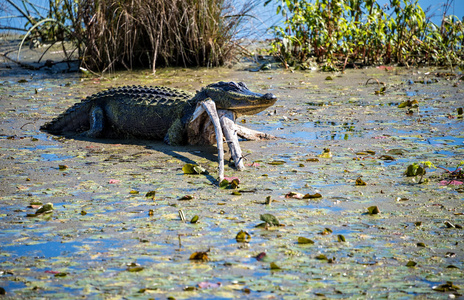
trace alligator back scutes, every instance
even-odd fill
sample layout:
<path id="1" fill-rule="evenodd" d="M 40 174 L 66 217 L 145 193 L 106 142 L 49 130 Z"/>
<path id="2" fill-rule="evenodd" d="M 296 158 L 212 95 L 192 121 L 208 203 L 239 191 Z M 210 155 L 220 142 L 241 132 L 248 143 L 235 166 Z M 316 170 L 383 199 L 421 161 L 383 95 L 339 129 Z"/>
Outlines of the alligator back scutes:
<path id="1" fill-rule="evenodd" d="M 83 101 L 99 101 L 97 102 L 106 101 L 119 101 L 127 105 L 131 105 L 135 106 L 140 105 L 165 105 L 163 106 L 177 105 L 185 102 L 193 98 L 194 94 L 180 90 L 171 88 L 154 86 L 156 87 L 128 86 L 122 86 L 124 87 L 113 88 L 88 97 Z"/>
<path id="2" fill-rule="evenodd" d="M 90 112 L 94 106 L 99 106 L 105 111 L 117 104 L 120 111 L 117 113 L 123 115 L 141 109 L 148 114 L 150 113 L 168 118 L 175 118 L 177 113 L 194 97 L 194 94 L 181 90 L 171 88 L 155 86 L 156 87 L 136 86 L 124 86 L 122 87 L 112 88 L 92 95 L 75 104 L 51 121 L 42 126 L 41 130 L 54 134 L 73 133 L 83 132 L 89 130 L 90 126 Z"/>

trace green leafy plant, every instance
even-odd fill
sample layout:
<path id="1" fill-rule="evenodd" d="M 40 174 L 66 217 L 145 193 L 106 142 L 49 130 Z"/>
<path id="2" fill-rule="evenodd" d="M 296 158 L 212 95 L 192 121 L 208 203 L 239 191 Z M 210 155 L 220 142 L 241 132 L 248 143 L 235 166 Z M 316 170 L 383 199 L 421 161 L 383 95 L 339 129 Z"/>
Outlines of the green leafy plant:
<path id="1" fill-rule="evenodd" d="M 285 19 L 284 25 L 272 27 L 276 37 L 272 44 L 272 48 L 275 55 L 280 58 L 285 66 L 302 64 L 311 57 L 315 57 L 317 61 L 323 65 L 322 71 L 332 71 L 337 69 L 336 65 L 345 67 L 349 64 L 361 64 L 365 65 L 397 63 L 402 65 L 421 64 L 425 63 L 429 64 L 444 65 L 462 64 L 464 56 L 463 43 L 463 23 L 455 16 L 444 16 L 440 27 L 430 22 L 416 0 L 390 0 L 389 5 L 380 6 L 376 0 L 266 0 L 265 6 L 274 1 L 277 5 L 277 14 L 281 14 Z"/>
<path id="2" fill-rule="evenodd" d="M 437 168 L 429 161 L 420 161 L 422 162 L 414 163 L 408 166 L 405 172 L 405 175 L 409 177 L 415 177 L 420 176 L 418 183 L 420 184 L 423 183 L 427 183 L 428 181 L 426 178 L 423 182 L 423 178 L 426 173 L 426 168 Z"/>

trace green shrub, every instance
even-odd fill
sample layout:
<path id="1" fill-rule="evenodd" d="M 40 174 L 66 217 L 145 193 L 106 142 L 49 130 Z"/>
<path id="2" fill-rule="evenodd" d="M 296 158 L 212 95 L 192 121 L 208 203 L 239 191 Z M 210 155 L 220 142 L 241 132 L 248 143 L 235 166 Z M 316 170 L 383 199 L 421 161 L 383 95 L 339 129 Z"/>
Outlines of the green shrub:
<path id="1" fill-rule="evenodd" d="M 390 7 L 381 7 L 376 0 L 317 0 L 313 1 L 303 0 L 274 0 L 278 3 L 277 14 L 282 14 L 286 19 L 283 26 L 273 27 L 276 37 L 272 45 L 274 53 L 283 61 L 285 65 L 301 63 L 313 56 L 319 63 L 324 63 L 327 69 L 332 69 L 335 64 L 346 66 L 347 63 L 355 63 L 364 65 L 397 63 L 402 65 L 423 64 L 451 65 L 461 63 L 464 57 L 463 44 L 463 24 L 456 16 L 444 16 L 440 27 L 429 21 L 421 7 L 417 4 L 417 0 L 390 0 Z M 265 5 L 269 4 L 272 0 L 266 0 Z"/>

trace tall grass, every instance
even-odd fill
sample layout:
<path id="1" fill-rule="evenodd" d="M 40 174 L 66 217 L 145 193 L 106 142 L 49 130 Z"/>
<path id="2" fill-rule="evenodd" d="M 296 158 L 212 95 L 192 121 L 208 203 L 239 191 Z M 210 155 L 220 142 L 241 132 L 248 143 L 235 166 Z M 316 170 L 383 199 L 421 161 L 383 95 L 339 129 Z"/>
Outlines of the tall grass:
<path id="1" fill-rule="evenodd" d="M 273 42 L 274 53 L 278 55 L 285 64 L 302 64 L 309 59 L 314 58 L 328 70 L 349 64 L 367 65 L 396 63 L 401 65 L 424 64 L 447 65 L 462 64 L 464 59 L 464 27 L 462 21 L 454 16 L 443 16 L 440 26 L 430 22 L 416 0 L 390 0 L 388 6 L 380 6 L 375 0 L 267 0 L 266 3 L 273 1 L 277 3 L 277 14 L 282 14 L 286 19 L 284 26 L 274 27 L 277 39 Z"/>
<path id="2" fill-rule="evenodd" d="M 129 69 L 136 67 L 150 67 L 154 71 L 157 66 L 216 66 L 221 65 L 232 57 L 236 46 L 234 36 L 247 12 L 252 8 L 251 2 L 245 5 L 238 13 L 232 14 L 232 8 L 223 0 L 133 0 L 97 1 L 87 1 L 83 7 L 88 13 L 84 14 L 89 17 L 85 21 L 87 34 L 83 59 L 84 64 L 94 70 L 105 71 L 117 68 L 122 66 Z"/>
<path id="3" fill-rule="evenodd" d="M 102 72 L 111 71 L 121 67 L 131 69 L 135 67 L 150 68 L 154 71 L 157 66 L 219 66 L 230 60 L 238 48 L 235 36 L 250 11 L 258 0 L 250 0 L 237 10 L 232 5 L 232 0 L 49 0 L 48 15 L 40 14 L 36 6 L 26 0 L 17 1 L 11 0 L 4 0 L 14 10 L 27 20 L 27 32 L 23 41 L 28 37 L 38 37 L 44 42 L 72 41 L 76 46 L 82 66 L 95 71 Z"/>

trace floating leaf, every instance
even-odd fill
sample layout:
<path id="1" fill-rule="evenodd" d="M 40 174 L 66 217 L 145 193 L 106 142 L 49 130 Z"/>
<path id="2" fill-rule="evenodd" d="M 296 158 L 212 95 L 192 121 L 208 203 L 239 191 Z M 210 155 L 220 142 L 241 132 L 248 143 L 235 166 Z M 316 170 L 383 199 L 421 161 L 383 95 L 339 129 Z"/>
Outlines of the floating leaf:
<path id="1" fill-rule="evenodd" d="M 190 223 L 194 224 L 198 222 L 199 218 L 199 217 L 200 216 L 196 215 L 191 219 Z"/>
<path id="2" fill-rule="evenodd" d="M 321 254 L 317 255 L 315 258 L 318 260 L 327 260 L 329 259 L 325 256 L 327 255 Z"/>
<path id="3" fill-rule="evenodd" d="M 355 185 L 358 186 L 365 186 L 367 185 L 366 182 L 365 182 L 360 178 L 362 177 L 358 177 L 356 180 Z"/>
<path id="4" fill-rule="evenodd" d="M 338 241 L 339 242 L 346 242 L 346 240 L 344 236 L 340 234 L 341 235 L 337 235 Z"/>
<path id="5" fill-rule="evenodd" d="M 239 179 L 237 178 L 235 179 L 233 179 L 230 183 L 230 185 L 231 189 L 235 189 L 238 188 L 239 184 Z"/>
<path id="6" fill-rule="evenodd" d="M 408 166 L 406 171 L 405 174 L 406 176 L 411 177 L 421 175 L 425 175 L 426 172 L 424 168 L 418 164 L 416 163 L 415 163 Z"/>
<path id="7" fill-rule="evenodd" d="M 329 228 L 324 228 L 324 230 L 318 234 L 324 235 L 327 235 L 332 233 L 333 231 Z"/>
<path id="8" fill-rule="evenodd" d="M 454 265 L 449 265 L 445 268 L 455 269 L 459 269 L 460 268 Z"/>
<path id="9" fill-rule="evenodd" d="M 303 199 L 304 195 L 300 193 L 296 192 L 290 192 L 286 194 L 285 197 L 286 198 L 292 198 L 299 199 Z"/>
<path id="10" fill-rule="evenodd" d="M 133 195 L 139 194 L 139 191 L 135 190 L 131 190 L 129 193 Z"/>
<path id="11" fill-rule="evenodd" d="M 415 100 L 408 100 L 403 102 L 398 105 L 398 108 L 411 107 L 415 108 L 419 106 L 419 105 L 418 101 L 414 99 Z"/>
<path id="12" fill-rule="evenodd" d="M 318 156 L 322 158 L 332 158 L 333 155 L 332 154 L 329 148 L 325 148 L 321 154 L 319 155 Z"/>
<path id="13" fill-rule="evenodd" d="M 183 196 L 177 200 L 183 201 L 186 200 L 191 200 L 195 198 L 194 196 L 190 195 L 187 195 Z"/>
<path id="14" fill-rule="evenodd" d="M 201 174 L 206 173 L 206 169 L 198 165 L 195 165 L 193 168 L 196 173 Z"/>
<path id="15" fill-rule="evenodd" d="M 403 154 L 407 151 L 403 149 L 391 149 L 386 152 L 392 155 L 405 155 Z"/>
<path id="16" fill-rule="evenodd" d="M 282 165 L 286 163 L 285 161 L 280 160 L 276 160 L 274 161 L 268 162 L 269 165 Z"/>
<path id="17" fill-rule="evenodd" d="M 307 159 L 306 160 L 306 161 L 311 162 L 319 162 L 319 159 L 317 158 L 309 158 Z"/>
<path id="18" fill-rule="evenodd" d="M 444 284 L 442 284 L 438 286 L 433 287 L 434 290 L 442 292 L 456 291 L 460 289 L 460 287 L 455 285 L 450 281 L 448 281 Z"/>
<path id="19" fill-rule="evenodd" d="M 219 183 L 219 187 L 222 189 L 237 189 L 239 185 L 240 181 L 239 178 L 235 177 L 226 177 Z"/>
<path id="20" fill-rule="evenodd" d="M 65 170 L 69 167 L 67 165 L 59 165 L 59 170 Z"/>
<path id="21" fill-rule="evenodd" d="M 270 214 L 262 214 L 261 216 L 260 214 L 260 219 L 266 223 L 272 226 L 279 226 L 280 224 L 280 223 L 276 217 L 274 215 Z"/>
<path id="22" fill-rule="evenodd" d="M 152 200 L 155 200 L 156 191 L 150 191 L 146 193 L 145 197 L 150 198 L 152 198 Z"/>
<path id="23" fill-rule="evenodd" d="M 298 237 L 298 244 L 314 244 L 314 241 L 308 238 L 304 237 Z"/>
<path id="24" fill-rule="evenodd" d="M 279 270 L 281 269 L 276 263 L 272 262 L 270 264 L 270 269 L 273 270 Z"/>
<path id="25" fill-rule="evenodd" d="M 311 199 L 322 198 L 322 195 L 320 193 L 317 193 L 313 194 L 305 194 L 303 197 L 303 199 Z"/>
<path id="26" fill-rule="evenodd" d="M 182 168 L 184 174 L 201 174 L 206 172 L 206 169 L 198 165 L 194 164 L 186 163 Z"/>
<path id="27" fill-rule="evenodd" d="M 376 206 L 371 206 L 367 208 L 368 213 L 367 211 L 367 213 L 371 215 L 375 214 L 379 214 L 380 212 L 379 208 Z"/>
<path id="28" fill-rule="evenodd" d="M 66 272 L 60 272 L 53 275 L 56 277 L 64 277 L 68 275 L 68 273 Z"/>
<path id="29" fill-rule="evenodd" d="M 139 272 L 145 269 L 143 268 L 145 267 L 139 266 L 132 266 L 134 267 L 129 267 L 128 266 L 127 271 L 132 272 Z"/>
<path id="30" fill-rule="evenodd" d="M 54 209 L 54 208 L 52 203 L 47 203 L 39 207 L 35 213 L 36 215 L 48 213 L 52 212 Z"/>
<path id="31" fill-rule="evenodd" d="M 191 260 L 208 261 L 209 259 L 207 253 L 208 252 L 194 252 L 190 257 L 189 259 Z"/>
<path id="32" fill-rule="evenodd" d="M 421 242 L 419 242 L 415 245 L 417 245 L 417 247 L 426 247 L 425 243 Z"/>
<path id="33" fill-rule="evenodd" d="M 240 243 L 248 243 L 251 239 L 251 237 L 249 233 L 242 230 L 236 235 L 236 241 Z"/>
<path id="34" fill-rule="evenodd" d="M 413 261 L 410 260 L 406 265 L 408 267 L 413 267 L 417 265 L 417 263 Z"/>
<path id="35" fill-rule="evenodd" d="M 266 223 L 261 223 L 257 225 L 256 224 L 255 228 L 267 228 L 268 226 L 268 224 Z"/>
<path id="36" fill-rule="evenodd" d="M 383 155 L 379 157 L 379 159 L 384 160 L 390 161 L 394 161 L 395 159 L 393 156 L 389 155 Z"/>
<path id="37" fill-rule="evenodd" d="M 222 189 L 227 189 L 229 186 L 229 181 L 227 179 L 223 179 L 219 184 L 219 187 Z"/>

